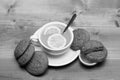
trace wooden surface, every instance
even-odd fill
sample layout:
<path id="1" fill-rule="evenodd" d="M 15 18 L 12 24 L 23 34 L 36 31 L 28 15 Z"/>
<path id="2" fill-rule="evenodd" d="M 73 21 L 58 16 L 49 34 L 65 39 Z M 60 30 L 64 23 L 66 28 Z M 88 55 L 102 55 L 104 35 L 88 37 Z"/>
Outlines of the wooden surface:
<path id="1" fill-rule="evenodd" d="M 24 2 L 25 0 L 20 0 L 19 4 L 13 8 L 9 14 L 7 13 L 8 9 L 9 6 L 14 3 L 15 0 L 11 0 L 14 2 L 8 2 L 8 0 L 1 0 L 4 4 L 0 5 L 0 80 L 119 80 L 120 78 L 120 43 L 119 45 L 120 37 L 120 28 L 115 26 L 114 19 L 114 14 L 116 13 L 116 9 L 91 9 L 85 13 L 78 16 L 72 26 L 75 28 L 84 28 L 89 31 L 91 35 L 91 39 L 95 39 L 100 41 L 105 45 L 108 50 L 108 56 L 106 61 L 92 68 L 83 66 L 84 65 L 80 64 L 79 59 L 77 59 L 72 63 L 66 66 L 57 68 L 49 67 L 47 73 L 42 76 L 36 77 L 33 76 L 28 73 L 23 69 L 20 68 L 14 58 L 14 50 L 17 44 L 21 39 L 28 38 L 39 28 L 46 23 L 53 21 L 60 21 L 66 23 L 67 23 L 70 18 L 71 18 L 72 12 L 73 10 L 78 11 L 77 7 L 73 4 L 71 4 L 75 1 L 71 0 L 54 0 L 50 1 L 46 0 L 39 0 L 40 2 L 39 3 L 34 0 L 27 0 Z"/>

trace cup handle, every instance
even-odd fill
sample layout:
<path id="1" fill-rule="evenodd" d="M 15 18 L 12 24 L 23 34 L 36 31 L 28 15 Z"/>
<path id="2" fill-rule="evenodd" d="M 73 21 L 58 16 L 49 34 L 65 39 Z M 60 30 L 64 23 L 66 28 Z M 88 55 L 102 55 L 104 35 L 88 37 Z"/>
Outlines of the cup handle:
<path id="1" fill-rule="evenodd" d="M 75 31 L 74 30 L 71 26 L 70 29 L 71 31 Z"/>
<path id="2" fill-rule="evenodd" d="M 33 45 L 38 47 L 42 47 L 41 46 L 38 39 L 35 35 L 33 35 L 30 37 L 30 41 L 31 40 Z"/>
<path id="3" fill-rule="evenodd" d="M 39 36 L 38 35 L 39 31 L 37 30 L 31 37 L 30 35 L 30 40 L 32 40 L 32 42 L 35 48 L 35 51 L 42 51 L 42 48 L 39 42 L 39 38 L 38 40 Z"/>
<path id="4" fill-rule="evenodd" d="M 35 41 L 33 42 L 38 42 L 38 36 L 34 34 L 31 36 L 30 35 L 30 40 Z"/>
<path id="5" fill-rule="evenodd" d="M 34 44 L 35 45 L 40 47 L 39 38 L 38 33 L 39 35 L 40 29 L 38 29 L 31 37 L 30 35 L 30 40 L 32 40 Z"/>

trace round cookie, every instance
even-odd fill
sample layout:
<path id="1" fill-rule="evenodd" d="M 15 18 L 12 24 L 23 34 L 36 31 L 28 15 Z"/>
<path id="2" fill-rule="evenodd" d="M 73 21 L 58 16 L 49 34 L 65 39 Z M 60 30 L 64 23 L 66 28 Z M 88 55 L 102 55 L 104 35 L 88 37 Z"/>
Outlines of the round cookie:
<path id="1" fill-rule="evenodd" d="M 30 62 L 29 61 L 32 57 L 35 50 L 33 45 L 31 44 L 30 44 L 22 56 L 17 60 L 20 66 L 24 66 L 28 63 L 26 62 Z"/>
<path id="2" fill-rule="evenodd" d="M 37 76 L 41 75 L 47 70 L 48 66 L 48 59 L 45 53 L 40 51 L 36 51 L 35 53 L 34 51 L 34 54 L 30 61 L 29 62 L 26 67 L 26 70 L 31 74 Z"/>
<path id="3" fill-rule="evenodd" d="M 30 42 L 30 40 L 26 39 L 22 40 L 17 44 L 17 45 L 14 51 L 15 58 L 18 59 L 22 54 L 23 56 L 23 54 L 27 48 Z"/>
<path id="4" fill-rule="evenodd" d="M 75 51 L 80 50 L 85 42 L 90 40 L 90 36 L 88 32 L 84 29 L 76 29 L 73 31 L 74 35 L 74 39 L 71 45 L 71 49 Z"/>
<path id="5" fill-rule="evenodd" d="M 35 50 L 33 45 L 32 45 L 30 40 L 29 39 L 25 39 L 20 41 L 15 49 L 14 53 L 15 57 L 18 62 L 20 66 L 25 66 L 31 58 Z"/>
<path id="6" fill-rule="evenodd" d="M 93 62 L 101 62 L 105 60 L 107 56 L 107 50 L 101 42 L 96 40 L 89 40 L 91 41 L 87 41 L 86 44 L 85 42 L 81 50 L 81 55 L 83 55 L 88 61 Z"/>

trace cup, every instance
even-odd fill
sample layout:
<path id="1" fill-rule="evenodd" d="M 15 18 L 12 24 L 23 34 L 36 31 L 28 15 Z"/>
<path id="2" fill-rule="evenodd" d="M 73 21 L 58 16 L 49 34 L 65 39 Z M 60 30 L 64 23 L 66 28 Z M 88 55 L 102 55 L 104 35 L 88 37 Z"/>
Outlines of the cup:
<path id="1" fill-rule="evenodd" d="M 64 29 L 67 25 L 65 23 L 59 22 L 51 22 L 49 23 L 48 23 L 44 25 L 40 28 L 41 29 L 37 31 L 38 39 L 40 44 L 42 48 L 42 50 L 51 55 L 60 55 L 66 53 L 69 49 L 73 41 L 74 35 L 73 34 L 73 30 L 70 26 L 68 29 L 68 34 L 70 37 L 69 36 L 69 41 L 65 46 L 61 48 L 57 48 L 55 49 L 51 48 L 48 46 L 43 42 L 45 40 L 41 37 L 43 37 L 43 32 L 44 34 L 45 29 L 49 28 L 47 27 L 55 26 L 59 28 L 61 28 L 56 25 L 62 26 L 60 27 Z M 60 34 L 62 34 L 61 32 Z M 66 34 L 67 36 L 67 33 Z M 66 39 L 66 41 L 67 41 L 67 40 Z"/>

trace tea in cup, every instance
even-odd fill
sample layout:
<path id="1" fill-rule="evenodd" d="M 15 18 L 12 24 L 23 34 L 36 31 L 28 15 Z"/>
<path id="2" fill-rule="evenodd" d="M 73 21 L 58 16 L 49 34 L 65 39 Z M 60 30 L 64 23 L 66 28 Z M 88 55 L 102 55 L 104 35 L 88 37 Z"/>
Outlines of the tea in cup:
<path id="1" fill-rule="evenodd" d="M 66 31 L 66 32 L 63 33 L 64 30 L 67 25 L 65 23 L 59 22 L 52 22 L 48 23 L 44 25 L 43 26 L 40 30 L 39 35 L 39 41 L 43 49 L 43 51 L 44 51 L 49 54 L 55 55 L 59 55 L 64 53 L 68 50 L 71 45 L 73 41 L 74 36 L 73 34 L 73 30 L 70 26 Z"/>

